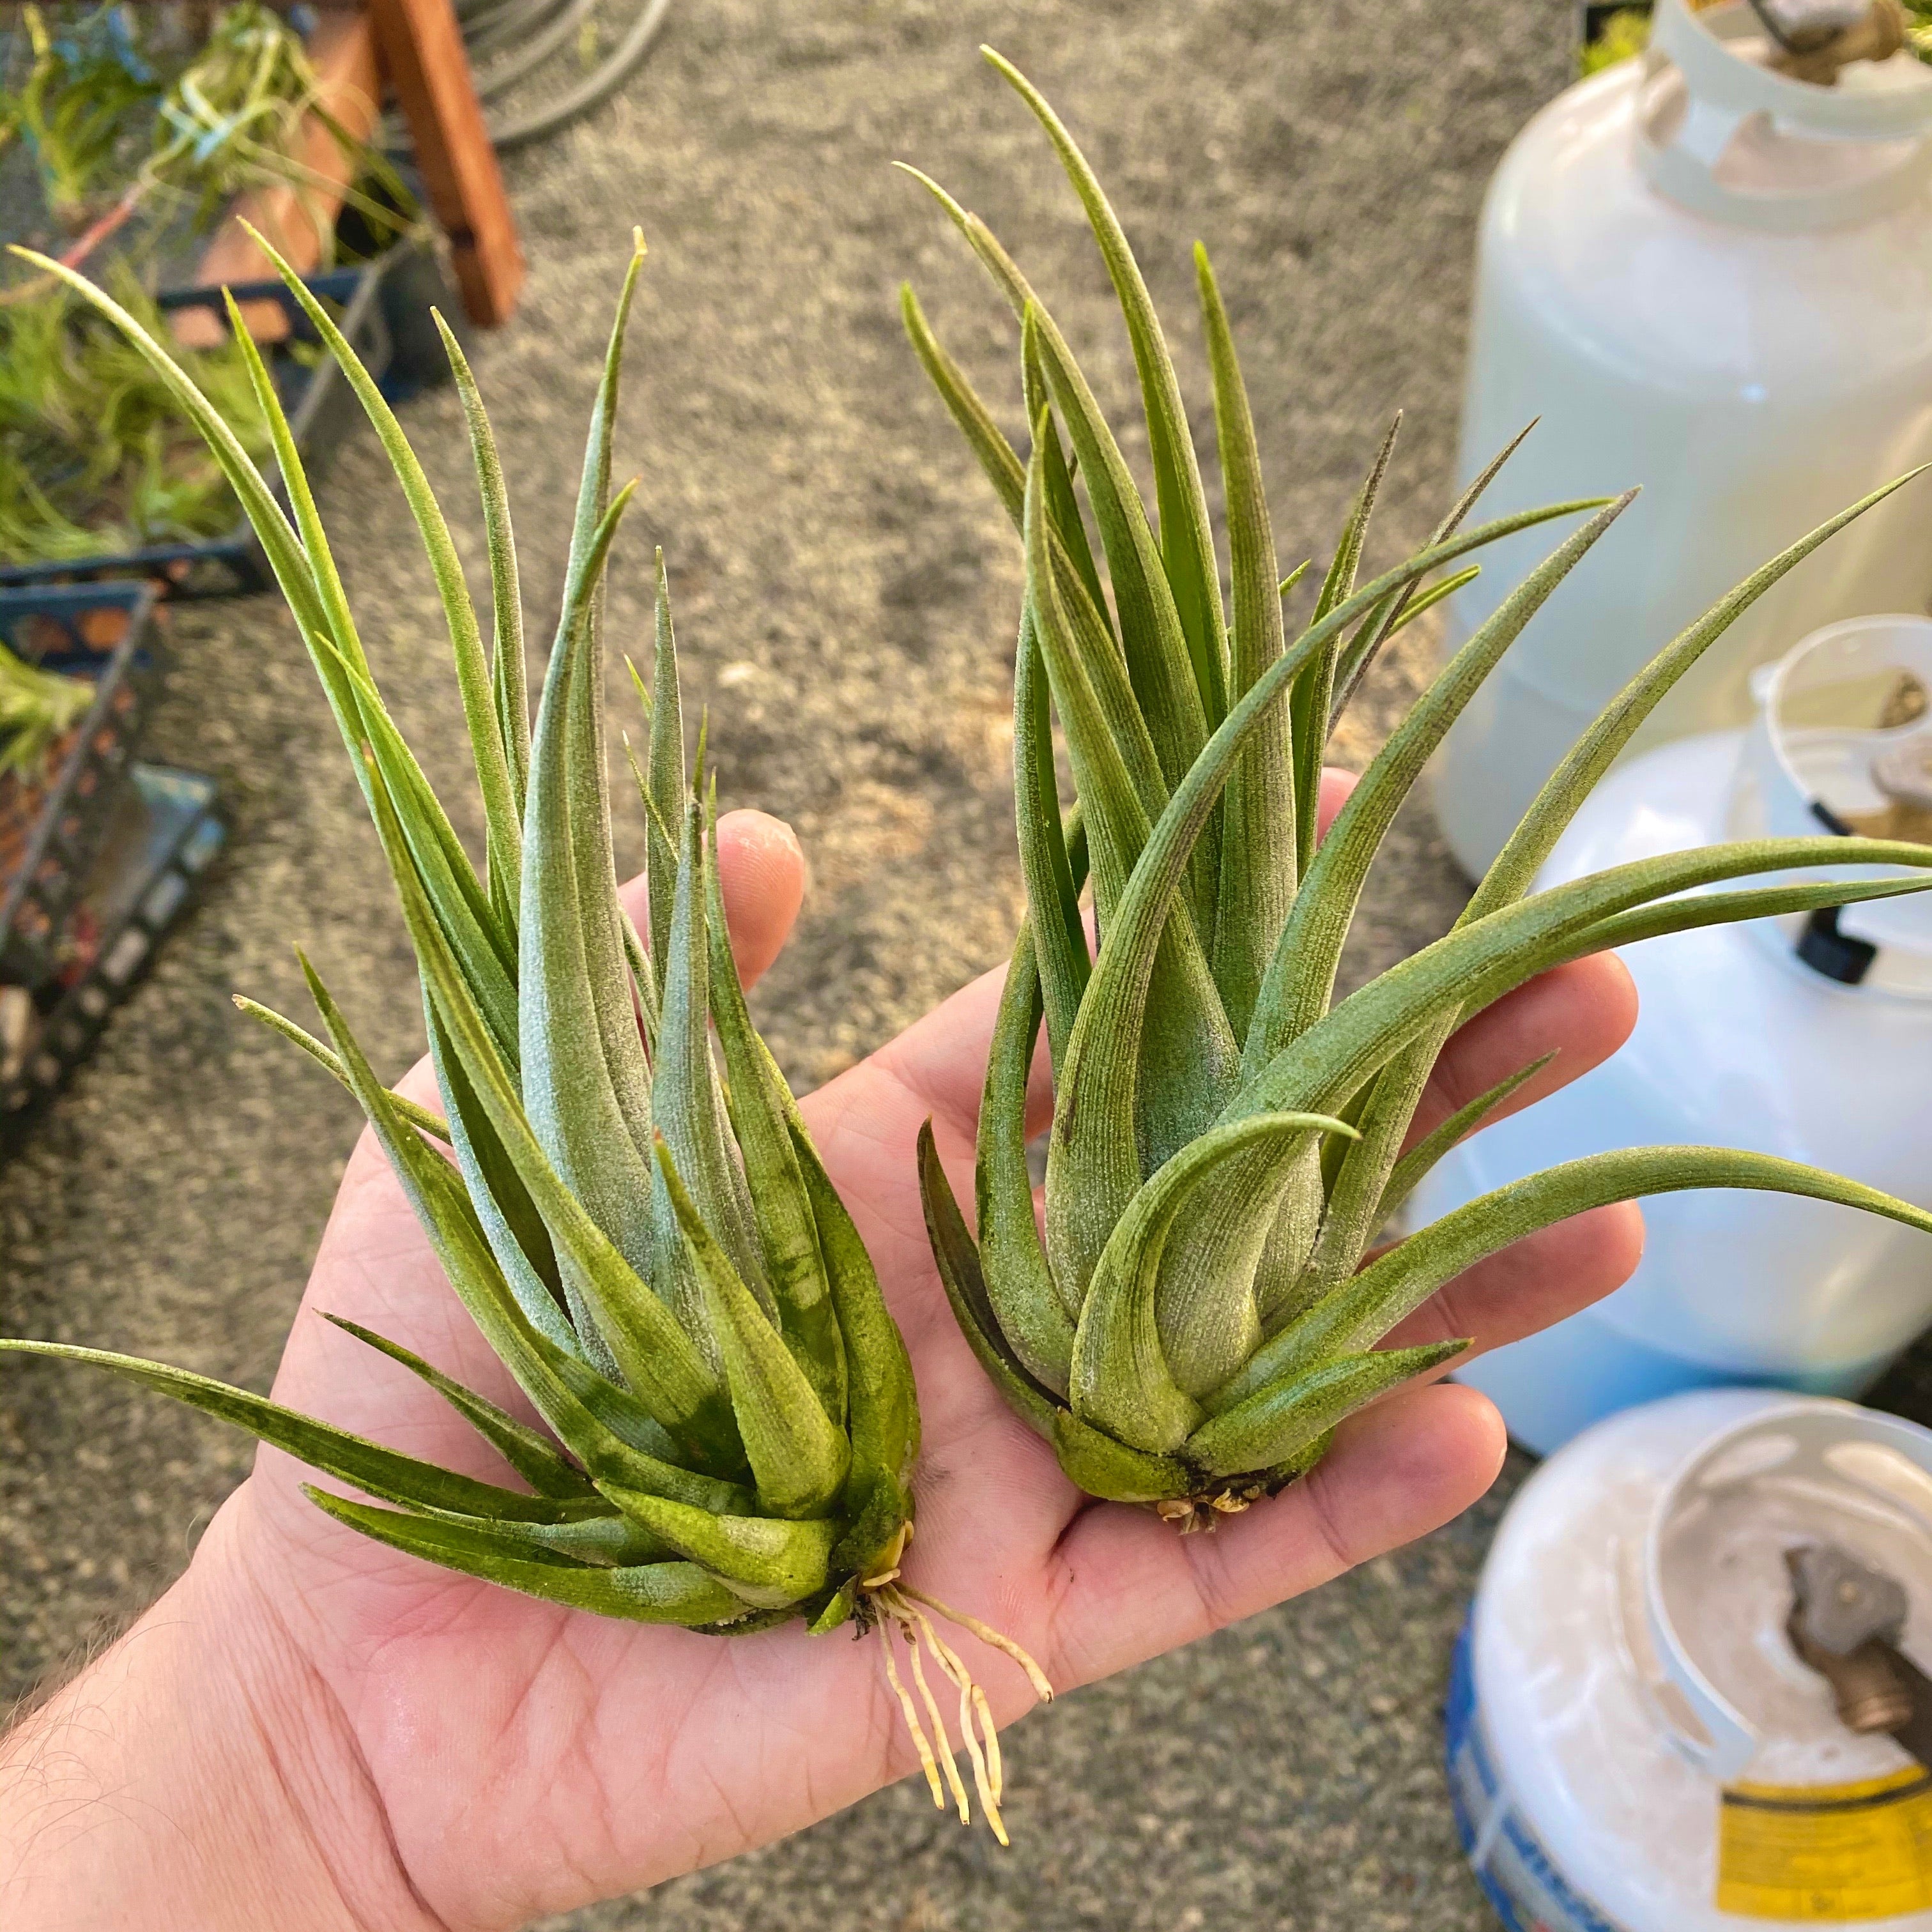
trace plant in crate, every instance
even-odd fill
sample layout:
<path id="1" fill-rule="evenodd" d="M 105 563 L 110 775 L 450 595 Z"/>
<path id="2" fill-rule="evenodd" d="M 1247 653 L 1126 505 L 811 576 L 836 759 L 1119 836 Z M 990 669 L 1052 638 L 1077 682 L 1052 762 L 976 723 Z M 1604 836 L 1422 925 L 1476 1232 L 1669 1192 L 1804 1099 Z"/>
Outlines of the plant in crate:
<path id="1" fill-rule="evenodd" d="M 927 182 L 1016 314 L 1030 453 L 1022 459 L 904 291 L 911 340 L 1022 537 L 1027 573 L 1015 668 L 1016 804 L 1028 912 L 1014 952 L 987 1075 L 978 1138 L 976 1238 L 953 1198 L 928 1132 L 921 1149 L 928 1232 L 956 1314 L 987 1372 L 1090 1494 L 1153 1504 L 1186 1526 L 1244 1508 L 1312 1468 L 1341 1418 L 1400 1382 L 1441 1370 L 1466 1342 L 1378 1348 L 1391 1329 L 1483 1256 L 1569 1215 L 1642 1195 L 1699 1186 L 1776 1189 L 1856 1206 L 1932 1232 L 1932 1214 L 1853 1182 L 1762 1154 L 1696 1147 L 1637 1148 L 1568 1163 L 1477 1200 L 1378 1252 L 1382 1233 L 1436 1159 L 1524 1088 L 1546 1063 L 1529 1064 L 1412 1144 L 1411 1127 L 1438 1054 L 1456 1027 L 1540 972 L 1587 954 L 1701 924 L 1790 914 L 1925 889 L 1924 878 L 1863 875 L 1706 890 L 1740 877 L 1828 867 L 1932 868 L 1932 848 L 1868 838 L 1766 839 L 1670 854 L 1532 893 L 1533 878 L 1580 802 L 1660 699 L 1739 612 L 1886 490 L 1846 511 L 1760 569 L 1660 653 L 1588 730 L 1545 788 L 1450 934 L 1337 1003 L 1342 949 L 1378 848 L 1432 750 L 1502 654 L 1630 500 L 1562 504 L 1464 527 L 1507 450 L 1452 507 L 1424 549 L 1364 584 L 1357 578 L 1388 444 L 1362 488 L 1305 625 L 1292 632 L 1283 608 L 1306 567 L 1280 576 L 1254 428 L 1227 319 L 1204 250 L 1196 256 L 1228 531 L 1227 598 L 1190 424 L 1160 326 L 1122 227 L 1071 135 L 1023 76 L 987 51 L 1043 125 L 1084 206 L 1120 302 L 1138 376 L 1156 495 L 1150 510 L 1060 329 L 985 223 Z M 1472 572 L 1465 557 L 1531 524 L 1592 512 L 1478 630 L 1394 731 L 1318 846 L 1316 815 L 1324 748 L 1339 715 L 1390 637 Z M 1054 1081 L 1041 1232 L 1024 1145 L 1027 1078 L 1043 1023 Z M 1076 798 L 1064 810 L 1054 762 L 1053 716 L 1063 730 Z M 1099 944 L 1090 945 L 1079 897 L 1090 874 Z"/>

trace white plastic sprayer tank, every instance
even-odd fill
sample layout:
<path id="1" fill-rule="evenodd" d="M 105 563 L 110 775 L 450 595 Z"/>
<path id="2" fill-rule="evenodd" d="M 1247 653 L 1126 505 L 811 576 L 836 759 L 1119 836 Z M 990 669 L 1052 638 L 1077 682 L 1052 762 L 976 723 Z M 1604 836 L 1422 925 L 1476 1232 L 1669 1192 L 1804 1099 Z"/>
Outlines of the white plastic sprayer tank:
<path id="1" fill-rule="evenodd" d="M 1484 498 L 1484 514 L 1643 486 L 1639 501 L 1550 601 L 1450 735 L 1438 763 L 1436 806 L 1454 855 L 1474 874 L 1486 867 L 1560 757 L 1606 701 L 1668 638 L 1774 553 L 1884 482 L 1932 456 L 1932 70 L 1906 52 L 1846 67 L 1833 87 L 1798 81 L 1758 64 L 1768 45 L 1745 0 L 1689 14 L 1680 0 L 1659 0 L 1649 53 L 1569 89 L 1526 127 L 1498 168 L 1484 213 L 1460 460 L 1468 478 L 1534 418 L 1538 424 Z M 1747 614 L 1652 719 L 1638 746 L 1747 720 L 1748 671 L 1792 638 L 1836 618 L 1881 610 L 1923 610 L 1932 590 L 1926 502 L 1906 492 L 1832 541 Z M 1447 604 L 1447 646 L 1455 649 L 1549 547 L 1536 530 L 1484 553 L 1482 574 Z"/>
<path id="2" fill-rule="evenodd" d="M 1932 892 L 1816 914 L 1672 934 L 1624 951 L 1641 1002 L 1635 1033 L 1619 1053 L 1566 1088 L 1454 1148 L 1417 1192 L 1407 1218 L 1418 1226 L 1477 1196 L 1562 1161 L 1624 1146 L 1682 1144 L 1740 1147 L 1808 1162 L 1932 1208 Z M 1633 1277 L 1610 1298 L 1537 1336 L 1478 1358 L 1460 1376 L 1492 1396 L 1520 1442 L 1547 1452 L 1600 1417 L 1681 1388 L 1756 1383 L 1837 1396 L 1861 1394 L 1932 1318 L 1932 1237 L 1836 1204 L 1762 1192 L 1699 1190 L 1647 1199 L 1646 1250 Z M 1727 839 L 1852 829 L 1927 842 L 1932 836 L 1932 620 L 1894 615 L 1851 620 L 1820 631 L 1758 675 L 1761 715 L 1750 730 L 1703 734 L 1658 747 L 1613 771 L 1586 802 L 1538 877 L 1543 887 L 1615 865 Z"/>

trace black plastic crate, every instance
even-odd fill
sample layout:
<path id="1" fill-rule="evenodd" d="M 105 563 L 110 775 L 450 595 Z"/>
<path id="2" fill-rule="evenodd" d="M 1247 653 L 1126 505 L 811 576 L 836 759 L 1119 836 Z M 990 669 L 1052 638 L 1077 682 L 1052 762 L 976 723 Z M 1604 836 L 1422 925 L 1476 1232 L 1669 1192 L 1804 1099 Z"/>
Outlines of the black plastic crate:
<path id="1" fill-rule="evenodd" d="M 13 776 L 0 780 L 0 824 L 10 845 L 16 833 L 20 842 L 14 854 L 0 857 L 0 981 L 38 988 L 57 973 L 67 916 L 98 851 L 158 686 L 163 669 L 162 618 L 152 585 L 112 582 L 0 591 L 0 638 L 16 656 L 42 669 L 88 680 L 96 686 L 93 703 L 54 763 L 51 781 L 38 788 Z"/>
<path id="2" fill-rule="evenodd" d="M 306 278 L 308 288 L 335 308 L 338 323 L 389 400 L 396 402 L 448 377 L 448 364 L 428 310 L 434 304 L 450 320 L 454 304 L 430 235 L 424 230 L 407 238 L 374 261 Z M 238 512 L 237 524 L 224 536 L 160 544 L 87 559 L 0 565 L 0 588 L 137 578 L 152 580 L 173 598 L 224 596 L 269 589 L 274 578 L 248 519 Z M 263 349 L 305 469 L 313 479 L 363 413 L 351 388 L 290 291 L 278 279 L 232 286 L 238 303 L 273 302 L 289 320 L 289 338 Z M 226 326 L 222 290 L 199 287 L 163 292 L 156 299 L 164 312 L 205 308 Z M 263 466 L 277 501 L 287 511 L 286 490 L 272 460 Z M 313 347 L 317 356 L 305 358 L 292 352 L 296 344 Z"/>
<path id="3" fill-rule="evenodd" d="M 113 1011 L 147 972 L 163 934 L 181 917 L 226 841 L 226 829 L 215 809 L 215 782 L 202 774 L 136 763 L 121 789 L 100 852 L 70 914 L 74 944 L 60 977 L 33 994 L 20 987 L 0 987 L 0 1146 L 8 1144 L 96 1044 Z"/>

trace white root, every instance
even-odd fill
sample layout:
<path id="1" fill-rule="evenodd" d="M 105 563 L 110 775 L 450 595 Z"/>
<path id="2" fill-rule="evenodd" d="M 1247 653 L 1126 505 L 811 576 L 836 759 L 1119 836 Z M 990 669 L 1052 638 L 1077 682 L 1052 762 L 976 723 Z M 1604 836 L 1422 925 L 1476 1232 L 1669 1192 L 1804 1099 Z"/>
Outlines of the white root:
<path id="1" fill-rule="evenodd" d="M 958 1728 L 987 1823 L 1002 1846 L 1010 1843 L 1000 1810 L 1004 1793 L 1004 1766 L 1000 1742 L 987 1698 L 956 1649 L 940 1635 L 927 1611 L 964 1630 L 1018 1664 L 1042 1702 L 1052 1700 L 1052 1688 L 1036 1663 L 1022 1646 L 976 1618 L 961 1612 L 904 1582 L 894 1564 L 861 1585 L 878 1623 L 887 1676 L 916 1750 L 937 1808 L 946 1808 L 941 1769 L 964 1823 L 971 1822 L 970 1798 L 957 1767 L 956 1751 L 922 1664 L 922 1648 L 959 1694 Z M 913 1678 L 934 1736 L 930 1742 L 916 1701 L 898 1672 L 894 1652 L 894 1636 L 902 1638 L 910 1651 Z"/>

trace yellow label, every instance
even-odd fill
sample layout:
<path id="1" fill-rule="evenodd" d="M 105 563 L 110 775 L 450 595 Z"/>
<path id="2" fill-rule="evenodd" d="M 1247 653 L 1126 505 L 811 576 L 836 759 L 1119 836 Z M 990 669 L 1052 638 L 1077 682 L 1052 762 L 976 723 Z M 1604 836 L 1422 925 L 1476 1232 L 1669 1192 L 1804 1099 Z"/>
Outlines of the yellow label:
<path id="1" fill-rule="evenodd" d="M 1720 1911 L 1750 1917 L 1822 1924 L 1886 1918 L 1932 1910 L 1932 1774 L 1916 1767 L 1884 1778 L 1833 1786 L 1733 1786 L 1721 1795 L 1717 1906 Z"/>

